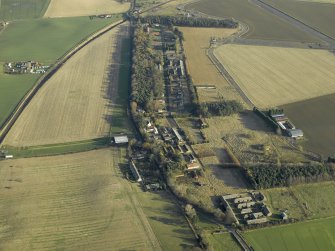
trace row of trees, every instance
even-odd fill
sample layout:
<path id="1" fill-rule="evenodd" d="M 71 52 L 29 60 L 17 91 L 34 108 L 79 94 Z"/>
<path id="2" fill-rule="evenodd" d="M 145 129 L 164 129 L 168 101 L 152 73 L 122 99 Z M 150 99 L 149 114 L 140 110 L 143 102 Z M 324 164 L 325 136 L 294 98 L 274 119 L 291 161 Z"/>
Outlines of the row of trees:
<path id="1" fill-rule="evenodd" d="M 174 16 L 146 16 L 144 17 L 140 17 L 141 22 L 152 24 L 160 24 L 168 26 L 178 26 L 199 27 L 219 27 L 232 28 L 236 28 L 238 27 L 238 23 L 230 19 L 215 19 L 196 17 Z"/>
<path id="2" fill-rule="evenodd" d="M 201 115 L 205 117 L 210 117 L 211 115 L 218 116 L 227 116 L 241 112 L 243 108 L 242 104 L 235 100 L 220 100 L 222 101 L 212 102 L 208 102 L 199 104 L 199 110 Z"/>
<path id="3" fill-rule="evenodd" d="M 297 165 L 289 164 L 284 165 L 268 164 L 260 164 L 245 166 L 244 169 L 247 177 L 253 186 L 257 189 L 261 189 L 275 187 L 279 187 L 297 184 L 302 183 L 315 182 L 327 180 L 335 179 L 335 166 L 331 164 L 326 164 L 314 163 L 312 164 L 301 164 Z"/>
<path id="4" fill-rule="evenodd" d="M 157 66 L 157 65 L 161 64 L 161 56 L 156 54 L 150 47 L 150 41 L 149 34 L 143 31 L 142 27 L 137 27 L 135 31 L 134 37 L 132 65 L 132 85 L 131 100 L 146 110 L 150 111 L 154 109 L 154 98 L 161 97 L 163 93 L 164 89 L 164 82 L 163 77 Z"/>

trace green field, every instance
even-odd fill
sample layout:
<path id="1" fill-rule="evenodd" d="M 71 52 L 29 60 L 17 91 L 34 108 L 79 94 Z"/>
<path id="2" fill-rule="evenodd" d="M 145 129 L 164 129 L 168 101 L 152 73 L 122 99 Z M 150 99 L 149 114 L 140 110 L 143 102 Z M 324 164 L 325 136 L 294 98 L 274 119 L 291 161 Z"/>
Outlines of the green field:
<path id="1" fill-rule="evenodd" d="M 246 0 L 202 0 L 202 1 L 190 4 L 185 7 L 188 9 L 194 9 L 207 14 L 225 18 L 228 17 L 232 17 L 245 23 L 249 26 L 249 31 L 246 35 L 246 37 L 258 39 L 275 40 L 295 41 L 308 42 L 318 41 L 318 39 L 303 32 L 286 22 L 272 15 L 253 5 Z"/>
<path id="2" fill-rule="evenodd" d="M 139 192 L 137 194 L 143 208 L 144 212 L 148 218 L 149 222 L 155 233 L 160 242 L 161 246 L 163 250 L 182 250 L 188 247 L 190 248 L 197 245 L 195 238 L 184 217 L 181 210 L 175 202 L 173 197 L 170 193 L 165 191 L 153 192 L 144 192 L 136 190 Z"/>
<path id="3" fill-rule="evenodd" d="M 335 31 L 334 27 L 335 19 L 335 2 L 329 3 L 324 2 L 320 3 L 316 1 L 314 2 L 303 1 L 281 0 L 266 0 L 264 1 L 292 16 L 303 22 L 308 25 L 334 38 L 335 38 Z"/>
<path id="4" fill-rule="evenodd" d="M 284 250 L 291 251 L 318 251 L 335 250 L 335 217 L 326 219 L 312 221 L 277 227 L 265 228 L 244 233 L 245 236 L 249 244 L 257 251 L 280 251 Z"/>
<path id="5" fill-rule="evenodd" d="M 87 17 L 78 17 L 74 18 L 40 19 L 34 20 L 16 21 L 9 24 L 0 36 L 0 62 L 20 60 L 34 60 L 50 64 L 62 56 L 69 50 L 86 37 L 110 23 L 114 22 L 116 20 L 104 19 L 95 19 L 91 20 Z"/>
<path id="6" fill-rule="evenodd" d="M 27 91 L 31 88 L 39 76 L 37 75 L 10 75 L 2 73 L 2 69 L 0 69 L 0 126 L 15 108 L 17 104 L 22 98 Z"/>
<path id="7" fill-rule="evenodd" d="M 335 200 L 334 192 L 335 190 L 335 182 L 324 182 L 320 183 L 306 184 L 288 187 L 268 189 L 263 191 L 265 193 L 268 203 L 271 207 L 274 213 L 279 213 L 287 209 L 287 213 L 290 218 L 301 219 L 317 219 L 319 218 L 335 216 L 335 206 L 334 208 Z"/>
<path id="8" fill-rule="evenodd" d="M 282 106 L 285 112 L 290 119 L 294 123 L 296 127 L 302 129 L 305 136 L 305 140 L 301 143 L 305 148 L 311 151 L 321 154 L 326 158 L 331 155 L 335 157 L 335 145 L 333 139 L 330 135 L 335 135 L 335 116 L 332 114 L 335 109 L 335 93 L 330 95 L 324 96 L 308 100 L 290 104 Z"/>
<path id="9" fill-rule="evenodd" d="M 42 17 L 46 10 L 49 4 L 50 0 L 1 0 L 0 3 L 0 20 L 4 20 L 7 21 L 21 19 L 37 18 Z"/>
<path id="10" fill-rule="evenodd" d="M 213 250 L 220 251 L 239 251 L 243 250 L 239 245 L 233 238 L 230 233 L 225 233 L 223 234 L 210 234 L 208 235 L 208 239 Z"/>
<path id="11" fill-rule="evenodd" d="M 86 37 L 115 20 L 105 20 L 95 19 L 91 21 L 86 17 L 79 17 L 77 18 L 41 19 L 34 20 L 18 21 L 11 23 L 0 36 L 0 62 L 16 61 L 23 60 L 34 60 L 48 64 L 52 64 L 59 58 L 60 58 L 68 51 Z M 2 73 L 2 64 L 1 62 L 0 77 L 0 123 L 1 125 L 26 93 L 34 84 L 40 75 L 33 75 L 11 76 Z"/>

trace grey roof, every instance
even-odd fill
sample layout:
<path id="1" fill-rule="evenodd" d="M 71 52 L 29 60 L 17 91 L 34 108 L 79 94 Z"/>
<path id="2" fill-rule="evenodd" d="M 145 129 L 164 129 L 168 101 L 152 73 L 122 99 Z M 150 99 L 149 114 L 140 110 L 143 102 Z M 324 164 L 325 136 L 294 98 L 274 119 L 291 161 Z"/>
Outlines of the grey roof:
<path id="1" fill-rule="evenodd" d="M 290 137 L 303 137 L 303 131 L 300 129 L 291 129 L 287 131 L 289 132 L 288 133 Z"/>
<path id="2" fill-rule="evenodd" d="M 115 136 L 114 139 L 115 143 L 118 144 L 124 143 L 128 143 L 128 141 L 129 141 L 127 136 Z"/>

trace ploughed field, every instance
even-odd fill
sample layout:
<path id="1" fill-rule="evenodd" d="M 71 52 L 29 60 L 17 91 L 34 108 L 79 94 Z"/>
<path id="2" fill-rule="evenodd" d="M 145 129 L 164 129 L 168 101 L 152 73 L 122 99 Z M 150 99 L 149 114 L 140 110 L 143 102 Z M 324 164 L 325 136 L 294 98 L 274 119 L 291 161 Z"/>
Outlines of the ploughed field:
<path id="1" fill-rule="evenodd" d="M 286 0 L 265 0 L 265 2 L 297 19 L 310 26 L 334 38 L 335 40 L 335 31 L 334 27 L 335 19 L 335 0 L 308 0 L 304 1 L 300 0 L 296 1 Z"/>
<path id="2" fill-rule="evenodd" d="M 294 103 L 282 106 L 285 112 L 297 127 L 303 129 L 305 137 L 303 144 L 310 151 L 322 154 L 326 158 L 329 156 L 335 156 L 335 146 L 333 138 L 335 134 L 335 118 L 334 114 L 335 108 L 335 94 L 333 94 L 324 96 Z M 334 77 L 332 81 L 335 81 Z"/>
<path id="3" fill-rule="evenodd" d="M 103 137 L 109 135 L 110 125 L 110 115 L 113 104 L 112 96 L 113 88 L 118 82 L 120 51 L 120 42 L 123 38 L 128 36 L 128 23 L 115 28 L 83 48 L 68 61 L 61 68 L 40 90 L 28 105 L 14 125 L 5 139 L 4 144 L 14 146 L 29 146 L 60 143 Z"/>
<path id="4" fill-rule="evenodd" d="M 130 7 L 130 2 L 125 2 L 114 0 L 70 0 L 72 1 L 66 0 L 51 0 L 48 8 L 43 17 L 60 17 L 79 16 L 83 16 L 104 14 L 108 14 L 126 12 Z"/>
<path id="5" fill-rule="evenodd" d="M 124 153 L 125 149 L 109 149 L 61 156 L 12 160 L 0 162 L 0 227 L 1 231 L 0 240 L 0 250 L 61 250 L 65 249 L 72 250 L 161 250 L 158 241 L 152 230 L 136 195 L 132 194 L 132 189 L 130 183 L 124 179 L 119 167 L 126 164 Z"/>
<path id="6" fill-rule="evenodd" d="M 203 0 L 198 2 L 192 3 L 186 6 L 187 9 L 191 10 L 193 9 L 209 15 L 225 18 L 230 18 L 232 17 L 248 25 L 249 30 L 245 37 L 257 39 L 287 41 L 310 42 L 315 42 L 320 40 L 296 28 L 289 23 L 275 16 L 264 11 L 246 0 Z"/>
<path id="7" fill-rule="evenodd" d="M 310 251 L 335 250 L 335 217 L 320 220 L 316 220 L 277 227 L 260 229 L 247 232 L 244 234 L 248 242 L 255 250 L 264 251 L 272 250 L 273 251 L 291 250 L 298 251 Z"/>
<path id="8" fill-rule="evenodd" d="M 334 70 L 335 66 L 335 56 L 330 52 L 323 50 L 318 50 L 287 48 L 258 46 L 252 46 L 227 44 L 215 49 L 215 55 L 251 101 L 256 106 L 262 108 L 277 106 L 335 93 L 335 74 Z"/>

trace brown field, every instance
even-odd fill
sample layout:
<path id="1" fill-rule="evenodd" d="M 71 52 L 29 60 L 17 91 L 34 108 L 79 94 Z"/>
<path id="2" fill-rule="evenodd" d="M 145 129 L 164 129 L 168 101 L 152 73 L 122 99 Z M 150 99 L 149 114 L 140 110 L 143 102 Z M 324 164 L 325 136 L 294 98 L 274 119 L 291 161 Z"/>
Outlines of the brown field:
<path id="1" fill-rule="evenodd" d="M 16 122 L 6 138 L 3 144 L 14 146 L 29 146 L 60 143 L 103 137 L 109 134 L 110 126 L 110 115 L 113 105 L 112 100 L 116 100 L 119 68 L 118 62 L 120 59 L 120 42 L 122 38 L 128 35 L 128 24 L 125 24 L 107 33 L 82 49 L 67 62 L 63 66 L 40 90 L 25 109 L 22 114 Z"/>
<path id="2" fill-rule="evenodd" d="M 109 149 L 61 156 L 0 161 L 0 250 L 161 250 L 160 244 L 152 229 L 131 183 L 124 179 L 119 168 L 126 164 L 124 149 Z"/>
<path id="3" fill-rule="evenodd" d="M 180 29 L 184 35 L 185 41 L 183 42 L 186 56 L 186 61 L 187 69 L 192 78 L 194 85 L 214 85 L 217 89 L 198 89 L 199 98 L 201 102 L 205 101 L 216 100 L 220 95 L 231 99 L 234 97 L 239 98 L 238 93 L 230 85 L 220 73 L 216 67 L 211 61 L 206 54 L 206 50 L 209 48 L 210 40 L 212 36 L 223 38 L 229 36 L 238 31 L 235 29 L 209 28 L 196 28 L 180 27 Z"/>
<path id="4" fill-rule="evenodd" d="M 318 50 L 287 48 L 237 45 L 236 45 L 228 44 L 220 47 L 215 50 L 215 54 L 243 91 L 255 105 L 262 108 L 282 105 L 333 93 L 335 92 L 335 70 L 335 56 L 329 52 L 324 50 Z"/>
<path id="5" fill-rule="evenodd" d="M 84 16 L 102 14 L 119 13 L 128 11 L 130 7 L 130 2 L 122 3 L 115 0 L 93 0 L 95 1 L 89 0 L 51 0 L 51 1 L 45 14 L 44 13 L 44 17 L 63 17 L 80 16 Z"/>

